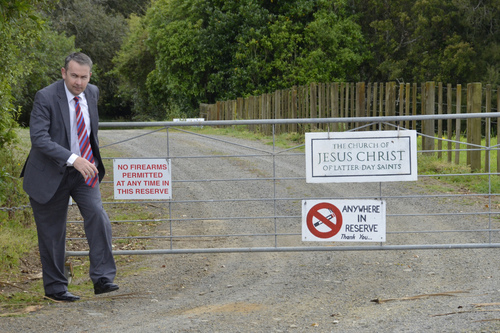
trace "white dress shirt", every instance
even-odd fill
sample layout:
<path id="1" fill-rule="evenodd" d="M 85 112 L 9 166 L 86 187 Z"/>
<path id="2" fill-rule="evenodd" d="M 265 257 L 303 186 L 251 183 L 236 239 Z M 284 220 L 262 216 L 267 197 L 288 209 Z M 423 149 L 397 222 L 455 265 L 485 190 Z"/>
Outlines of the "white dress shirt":
<path id="1" fill-rule="evenodd" d="M 71 135 L 71 142 L 70 142 L 72 154 L 67 161 L 68 165 L 72 166 L 77 157 L 81 156 L 78 139 L 77 126 L 75 106 L 74 95 L 69 91 L 65 84 L 65 89 L 68 102 L 69 106 L 69 112 Z M 79 96 L 79 102 L 81 111 L 84 119 L 87 133 L 90 138 L 90 118 L 89 114 L 87 101 L 83 92 Z"/>

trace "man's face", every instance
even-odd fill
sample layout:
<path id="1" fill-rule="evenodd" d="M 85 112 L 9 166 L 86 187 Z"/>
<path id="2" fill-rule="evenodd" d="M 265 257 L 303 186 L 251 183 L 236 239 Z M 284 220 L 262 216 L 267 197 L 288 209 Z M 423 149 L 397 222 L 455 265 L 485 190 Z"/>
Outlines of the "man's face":
<path id="1" fill-rule="evenodd" d="M 66 84 L 66 86 L 71 93 L 76 96 L 82 93 L 86 88 L 91 76 L 90 67 L 87 65 L 81 65 L 75 61 L 71 60 L 68 64 L 67 71 L 63 66 L 62 71 L 62 76 Z"/>

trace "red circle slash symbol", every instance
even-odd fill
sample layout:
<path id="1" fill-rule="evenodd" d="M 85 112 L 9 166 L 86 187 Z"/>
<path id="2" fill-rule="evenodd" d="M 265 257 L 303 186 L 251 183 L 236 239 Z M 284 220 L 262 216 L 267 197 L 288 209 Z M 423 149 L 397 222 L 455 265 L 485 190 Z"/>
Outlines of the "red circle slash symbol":
<path id="1" fill-rule="evenodd" d="M 342 216 L 340 211 L 335 205 L 328 203 L 324 202 L 315 205 L 308 212 L 306 220 L 307 226 L 311 233 L 316 237 L 325 239 L 330 238 L 334 236 L 340 231 L 342 224 Z M 328 231 L 320 231 L 317 227 L 321 225 L 322 223 L 331 230 Z M 335 223 L 331 222 L 335 218 Z"/>

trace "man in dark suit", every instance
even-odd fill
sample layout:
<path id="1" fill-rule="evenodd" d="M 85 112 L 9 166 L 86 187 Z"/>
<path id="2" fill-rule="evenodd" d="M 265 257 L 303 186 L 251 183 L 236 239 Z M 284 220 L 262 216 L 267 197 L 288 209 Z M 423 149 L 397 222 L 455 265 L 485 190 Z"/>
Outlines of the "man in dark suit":
<path id="1" fill-rule="evenodd" d="M 44 88 L 36 93 L 30 120 L 30 134 L 32 146 L 21 176 L 24 176 L 23 188 L 29 196 L 37 228 L 40 254 L 43 271 L 43 280 L 46 297 L 60 301 L 75 301 L 80 298 L 68 292 L 68 281 L 64 273 L 67 212 L 70 195 L 77 204 L 84 219 L 84 227 L 90 250 L 90 277 L 94 285 L 95 294 L 110 292 L 119 289 L 113 282 L 116 274 L 116 265 L 112 255 L 111 234 L 111 223 L 102 205 L 99 183 L 105 174 L 98 143 L 98 114 L 97 103 L 100 90 L 89 82 L 92 72 L 92 60 L 84 53 L 73 53 L 66 58 L 65 65 L 61 70 L 63 79 Z M 89 138 L 91 147 L 90 158 L 82 152 L 79 145 L 83 145 L 83 135 Z M 88 185 L 86 181 L 98 176 L 94 186 Z"/>

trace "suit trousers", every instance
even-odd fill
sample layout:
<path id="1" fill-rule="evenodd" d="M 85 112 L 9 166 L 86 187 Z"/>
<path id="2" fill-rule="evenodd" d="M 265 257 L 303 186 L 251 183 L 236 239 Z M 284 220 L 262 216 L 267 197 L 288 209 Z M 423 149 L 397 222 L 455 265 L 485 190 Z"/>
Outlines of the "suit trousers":
<path id="1" fill-rule="evenodd" d="M 57 191 L 53 198 L 45 204 L 41 204 L 30 198 L 31 203 L 37 228 L 39 249 L 43 273 L 43 282 L 46 295 L 67 291 L 68 281 L 64 273 L 67 217 L 70 195 L 77 204 L 84 221 L 84 228 L 89 246 L 90 267 L 89 274 L 92 282 L 96 283 L 98 279 L 103 277 L 113 281 L 116 274 L 116 265 L 112 253 L 112 246 L 111 241 L 112 233 L 110 220 L 102 204 L 99 183 L 93 188 L 86 185 L 80 172 L 72 167 L 68 167 Z"/>

